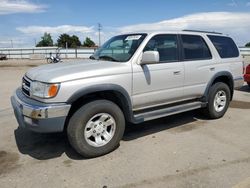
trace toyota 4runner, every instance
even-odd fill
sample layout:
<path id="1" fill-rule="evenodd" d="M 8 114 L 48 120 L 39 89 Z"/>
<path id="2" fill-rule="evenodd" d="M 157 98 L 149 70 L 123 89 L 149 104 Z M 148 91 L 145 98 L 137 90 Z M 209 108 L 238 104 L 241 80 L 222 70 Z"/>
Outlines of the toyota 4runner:
<path id="1" fill-rule="evenodd" d="M 110 39 L 87 60 L 80 62 L 61 63 L 39 66 L 28 71 L 23 78 L 22 87 L 18 88 L 11 98 L 12 104 L 19 126 L 33 131 L 46 133 L 66 131 L 71 145 L 77 152 L 86 157 L 96 157 L 107 153 L 115 149 L 123 136 L 126 122 L 135 124 L 154 119 L 195 109 L 202 108 L 208 117 L 214 119 L 222 117 L 227 110 L 234 93 L 234 88 L 243 86 L 243 64 L 238 48 L 230 37 L 215 32 L 187 31 L 176 32 L 138 33 L 118 35 Z"/>

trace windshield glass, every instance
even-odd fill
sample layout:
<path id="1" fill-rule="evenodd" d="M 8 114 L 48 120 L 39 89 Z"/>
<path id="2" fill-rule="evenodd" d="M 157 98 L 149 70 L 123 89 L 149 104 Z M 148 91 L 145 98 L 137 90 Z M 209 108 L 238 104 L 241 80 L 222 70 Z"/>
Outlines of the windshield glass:
<path id="1" fill-rule="evenodd" d="M 146 34 L 140 34 L 142 33 L 138 34 L 132 34 L 122 35 L 116 36 L 112 38 L 105 43 L 90 57 L 91 59 L 102 60 L 114 61 L 121 62 L 125 62 L 129 60 L 133 55 L 146 36 Z"/>

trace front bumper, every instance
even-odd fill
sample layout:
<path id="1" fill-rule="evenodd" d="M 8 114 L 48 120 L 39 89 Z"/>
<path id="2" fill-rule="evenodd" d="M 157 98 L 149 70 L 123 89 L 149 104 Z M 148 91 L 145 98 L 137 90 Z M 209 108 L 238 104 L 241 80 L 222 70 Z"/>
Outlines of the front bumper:
<path id="1" fill-rule="evenodd" d="M 13 107 L 16 119 L 17 119 L 19 126 L 36 132 L 47 133 L 58 132 L 62 132 L 64 129 L 65 121 L 71 106 L 67 104 L 63 103 L 55 104 L 50 104 L 42 103 L 27 97 L 23 94 L 20 88 L 19 87 L 11 98 L 12 107 Z"/>

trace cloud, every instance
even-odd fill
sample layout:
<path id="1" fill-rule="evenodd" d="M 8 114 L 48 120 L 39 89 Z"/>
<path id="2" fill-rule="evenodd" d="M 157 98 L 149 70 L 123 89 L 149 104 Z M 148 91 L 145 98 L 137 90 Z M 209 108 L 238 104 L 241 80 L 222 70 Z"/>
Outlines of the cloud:
<path id="1" fill-rule="evenodd" d="M 190 29 L 221 32 L 229 35 L 234 38 L 238 45 L 243 45 L 250 41 L 249 30 L 250 32 L 250 13 L 224 12 L 207 12 L 201 13 L 192 14 L 172 19 L 164 20 L 159 22 L 130 25 L 116 28 L 112 27 L 104 26 L 101 35 L 101 39 L 102 43 L 112 36 L 122 33 L 141 32 L 167 31 L 172 30 L 179 30 Z M 53 34 L 54 41 L 56 40 L 59 34 L 66 33 L 71 34 L 75 34 L 80 37 L 82 41 L 85 37 L 89 37 L 98 43 L 98 35 L 97 28 L 93 26 L 90 27 L 84 26 L 62 25 L 60 26 L 51 27 L 49 26 L 36 26 L 18 27 L 17 30 L 25 34 L 26 37 L 30 37 L 32 39 L 31 42 L 35 37 L 38 41 L 45 31 Z"/>
<path id="2" fill-rule="evenodd" d="M 247 2 L 246 5 L 248 8 L 250 6 L 250 2 Z"/>
<path id="3" fill-rule="evenodd" d="M 35 13 L 44 12 L 46 7 L 45 5 L 36 4 L 29 2 L 26 0 L 1 0 L 0 5 L 0 15 L 12 14 L 19 13 Z"/>
<path id="4" fill-rule="evenodd" d="M 250 13 L 242 13 L 220 12 L 207 12 L 203 13 L 199 13 L 188 15 L 182 17 L 166 20 L 160 22 L 144 24 L 140 24 L 127 26 L 119 28 L 118 29 L 121 33 L 136 32 L 142 32 L 144 31 L 149 32 L 158 31 L 177 30 L 192 29 L 201 30 L 216 31 L 228 34 L 236 39 L 238 44 L 244 44 L 245 40 L 250 40 L 249 32 L 250 28 Z"/>
<path id="5" fill-rule="evenodd" d="M 22 47 L 26 46 L 24 47 L 30 46 L 31 40 L 30 42 L 30 38 L 26 37 L 9 37 L 1 36 L 0 39 L 0 47 L 3 48 L 8 48 L 12 47 L 12 46 L 16 48 L 17 47 Z"/>
<path id="6" fill-rule="evenodd" d="M 66 25 L 62 25 L 60 26 L 53 26 L 55 27 L 47 26 L 35 26 L 21 27 L 15 28 L 19 31 L 26 34 L 36 35 L 37 34 L 43 34 L 46 32 L 53 34 L 71 33 L 87 33 L 94 32 L 94 31 L 93 27 L 80 26 Z"/>
<path id="7" fill-rule="evenodd" d="M 235 0 L 231 0 L 230 4 L 229 2 L 228 5 L 228 6 L 237 7 L 238 5 Z"/>

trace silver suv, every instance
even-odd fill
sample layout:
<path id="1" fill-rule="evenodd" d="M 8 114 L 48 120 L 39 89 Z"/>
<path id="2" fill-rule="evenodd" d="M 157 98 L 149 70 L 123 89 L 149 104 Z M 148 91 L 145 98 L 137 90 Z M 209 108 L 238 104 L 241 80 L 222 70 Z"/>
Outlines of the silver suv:
<path id="1" fill-rule="evenodd" d="M 232 39 L 219 33 L 195 31 L 181 31 L 179 32 L 135 33 L 116 36 L 110 39 L 87 60 L 80 62 L 62 63 L 39 66 L 28 71 L 23 78 L 22 87 L 18 88 L 11 98 L 12 104 L 19 126 L 38 132 L 61 132 L 66 131 L 71 144 L 77 152 L 86 157 L 96 157 L 107 153 L 115 149 L 119 144 L 124 132 L 126 122 L 139 123 L 150 120 L 195 109 L 202 108 L 206 115 L 213 119 L 222 117 L 225 113 L 233 96 L 234 88 L 243 86 L 243 65 L 239 51 Z"/>

